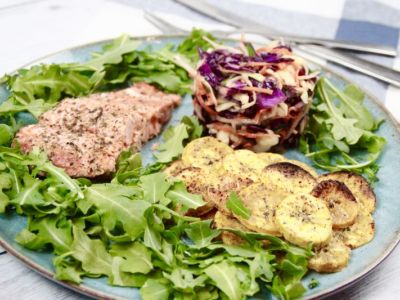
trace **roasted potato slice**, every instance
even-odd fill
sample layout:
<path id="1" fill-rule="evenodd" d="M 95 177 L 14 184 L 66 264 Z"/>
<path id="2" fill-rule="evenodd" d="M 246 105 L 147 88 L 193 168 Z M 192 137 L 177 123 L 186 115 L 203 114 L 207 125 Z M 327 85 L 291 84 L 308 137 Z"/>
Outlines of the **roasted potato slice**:
<path id="1" fill-rule="evenodd" d="M 240 237 L 231 232 L 225 231 L 224 230 L 221 234 L 221 239 L 224 244 L 231 245 L 242 245 L 245 241 Z"/>
<path id="2" fill-rule="evenodd" d="M 206 193 L 207 195 L 208 183 L 205 179 L 206 177 L 206 171 L 202 169 L 194 167 L 189 167 L 182 169 L 173 176 L 182 181 L 185 185 L 187 189 L 190 193 L 202 195 L 207 204 L 196 209 L 192 209 L 188 210 L 187 215 L 194 216 L 201 216 L 206 214 L 214 208 L 213 202 L 207 201 L 207 197 L 205 197 Z"/>
<path id="3" fill-rule="evenodd" d="M 234 150 L 227 145 L 223 143 L 212 137 L 204 137 L 202 138 L 196 139 L 189 143 L 184 149 L 182 153 L 182 160 L 184 164 L 189 166 L 201 168 L 208 168 L 217 164 L 228 154 L 232 153 Z"/>
<path id="4" fill-rule="evenodd" d="M 201 215 L 200 218 L 203 220 L 214 220 L 215 216 L 218 211 L 216 208 L 213 208 L 213 209 L 206 213 Z"/>
<path id="5" fill-rule="evenodd" d="M 260 174 L 265 166 L 264 160 L 260 159 L 255 153 L 249 150 L 241 149 L 243 150 L 237 150 L 232 153 L 225 156 L 222 161 L 222 165 L 223 171 L 231 176 L 234 176 L 240 178 L 245 179 L 249 178 L 254 181 L 259 180 Z"/>
<path id="6" fill-rule="evenodd" d="M 285 239 L 294 244 L 299 246 L 304 247 L 311 243 L 315 246 L 323 245 L 328 243 L 332 234 L 332 219 L 329 211 L 324 202 L 308 194 L 295 194 L 287 197 L 280 202 L 276 210 L 276 222 Z"/>
<path id="7" fill-rule="evenodd" d="M 189 209 L 186 213 L 185 215 L 190 216 L 203 218 L 203 217 L 207 218 L 209 217 L 205 217 L 214 209 L 214 207 L 212 203 L 207 203 L 207 204 L 202 206 L 195 209 Z"/>
<path id="8" fill-rule="evenodd" d="M 214 218 L 214 222 L 215 228 L 219 229 L 224 228 L 228 228 L 237 229 L 243 231 L 249 231 L 249 229 L 240 223 L 236 218 L 222 213 L 223 212 L 217 211 Z"/>
<path id="9" fill-rule="evenodd" d="M 337 233 L 343 241 L 345 245 L 346 245 L 352 249 L 354 249 L 366 244 L 372 240 L 374 236 L 375 230 L 375 224 L 372 216 L 364 209 L 363 211 L 362 207 L 359 207 L 359 212 L 356 219 L 354 224 L 344 229 L 338 230 Z"/>
<path id="10" fill-rule="evenodd" d="M 351 249 L 347 246 L 346 246 L 338 235 L 334 233 L 328 245 L 318 249 L 314 249 L 315 255 L 309 260 L 308 265 L 309 268 L 321 273 L 329 273 L 341 271 L 345 267 L 347 266 L 350 257 Z"/>
<path id="11" fill-rule="evenodd" d="M 204 179 L 205 174 L 204 170 L 201 169 L 196 167 L 187 167 L 175 173 L 174 177 L 177 179 L 181 180 L 185 185 L 187 189 L 190 193 L 197 194 L 204 194 L 207 188 L 207 181 L 206 183 Z"/>
<path id="12" fill-rule="evenodd" d="M 276 209 L 278 205 L 288 194 L 276 189 L 272 189 L 263 183 L 254 183 L 241 190 L 238 194 L 244 205 L 251 213 L 250 219 L 244 219 L 236 216 L 241 223 L 248 228 L 256 232 L 269 234 L 277 236 L 281 236 L 280 230 L 276 223 L 275 218 Z"/>
<path id="13" fill-rule="evenodd" d="M 212 173 L 208 174 L 206 179 L 208 183 L 206 192 L 204 196 L 205 201 L 212 203 L 222 212 L 228 215 L 232 214 L 226 207 L 226 203 L 229 198 L 230 193 L 233 191 L 237 192 L 239 191 L 253 182 L 251 179 L 243 179 L 229 176 L 228 174 L 222 175 Z"/>
<path id="14" fill-rule="evenodd" d="M 319 181 L 331 179 L 343 182 L 350 190 L 355 197 L 357 201 L 363 205 L 370 214 L 375 210 L 376 201 L 376 197 L 374 192 L 370 185 L 365 178 L 358 174 L 345 171 L 338 171 L 340 172 L 335 172 L 323 175 L 318 178 Z"/>
<path id="15" fill-rule="evenodd" d="M 241 224 L 236 218 L 226 215 L 218 211 L 215 215 L 214 220 L 214 226 L 218 229 L 224 228 L 228 228 L 237 229 L 243 231 L 250 231 L 246 227 Z M 243 239 L 231 232 L 225 231 L 224 230 L 221 234 L 221 238 L 224 244 L 233 245 L 239 245 L 244 243 Z"/>
<path id="16" fill-rule="evenodd" d="M 302 168 L 292 163 L 286 162 L 281 162 L 279 163 L 272 164 L 264 168 L 261 174 L 261 181 L 269 186 L 271 185 L 283 191 L 291 194 L 306 193 L 310 193 L 316 184 L 316 179 L 308 172 Z"/>
<path id="17" fill-rule="evenodd" d="M 333 228 L 337 229 L 340 228 L 345 228 L 351 225 L 355 222 L 358 212 L 358 206 L 357 202 L 355 198 L 351 192 L 344 183 L 334 180 L 324 180 L 319 183 L 312 191 L 312 195 L 326 202 L 326 204 L 331 214 L 333 223 Z"/>
<path id="18" fill-rule="evenodd" d="M 318 176 L 318 174 L 315 169 L 311 166 L 303 162 L 296 160 L 287 160 L 287 162 L 294 164 L 302 168 L 312 175 L 315 178 L 319 177 Z"/>
<path id="19" fill-rule="evenodd" d="M 292 160 L 288 159 L 282 155 L 275 153 L 271 153 L 267 152 L 265 153 L 257 153 L 257 156 L 262 159 L 263 159 L 267 166 L 275 163 L 282 162 L 288 162 L 296 165 L 302 168 L 308 172 L 314 177 L 318 177 L 318 175 L 314 168 L 303 162 L 296 160 Z"/>
<path id="20" fill-rule="evenodd" d="M 168 177 L 173 177 L 177 175 L 180 172 L 188 166 L 185 166 L 182 160 L 176 160 L 163 170 L 164 173 L 167 174 Z"/>
<path id="21" fill-rule="evenodd" d="M 263 152 L 255 154 L 265 162 L 266 166 L 275 163 L 280 162 L 287 161 L 287 160 L 283 155 L 275 153 L 267 152 Z"/>

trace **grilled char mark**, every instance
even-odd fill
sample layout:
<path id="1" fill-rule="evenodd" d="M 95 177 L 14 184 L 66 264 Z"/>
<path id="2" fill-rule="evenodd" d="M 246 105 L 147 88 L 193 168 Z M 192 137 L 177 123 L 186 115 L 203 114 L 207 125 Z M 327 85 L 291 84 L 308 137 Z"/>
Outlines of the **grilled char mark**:
<path id="1" fill-rule="evenodd" d="M 181 99 L 179 95 L 166 94 L 145 83 L 138 83 L 131 87 L 114 92 L 94 94 L 86 97 L 65 99 L 52 109 L 39 116 L 38 124 L 26 126 L 17 133 L 16 138 L 24 152 L 30 152 L 35 146 L 48 153 L 49 158 L 55 165 L 65 169 L 68 174 L 73 177 L 95 177 L 109 174 L 115 171 L 115 163 L 120 153 L 128 148 L 139 150 L 143 144 L 158 134 L 165 123 L 170 119 L 173 108 L 180 104 Z"/>
<path id="2" fill-rule="evenodd" d="M 312 175 L 308 172 L 300 167 L 289 162 L 278 162 L 267 166 L 264 170 L 267 171 L 273 169 L 282 172 L 282 174 L 286 177 L 295 177 L 293 176 L 302 177 L 306 177 L 312 179 L 314 179 Z"/>
<path id="3" fill-rule="evenodd" d="M 323 197 L 327 195 L 333 190 L 337 193 L 339 193 L 349 200 L 357 203 L 357 201 L 352 193 L 346 185 L 340 181 L 328 179 L 328 180 L 321 181 L 312 191 L 312 195 L 318 198 Z"/>

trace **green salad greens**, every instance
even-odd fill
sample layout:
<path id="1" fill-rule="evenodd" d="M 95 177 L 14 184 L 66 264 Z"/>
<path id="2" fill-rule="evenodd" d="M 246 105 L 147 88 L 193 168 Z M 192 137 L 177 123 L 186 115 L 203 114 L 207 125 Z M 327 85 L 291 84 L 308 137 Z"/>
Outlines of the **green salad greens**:
<path id="1" fill-rule="evenodd" d="M 315 98 L 312 105 L 310 113 L 310 121 L 300 141 L 300 148 L 307 157 L 311 158 L 314 164 L 319 168 L 331 171 L 336 171 L 345 170 L 354 172 L 365 175 L 371 182 L 378 181 L 377 174 L 379 167 L 376 162 L 382 152 L 386 142 L 384 138 L 374 133 L 379 127 L 382 121 L 375 120 L 372 115 L 363 104 L 365 95 L 359 88 L 353 85 L 348 85 L 341 91 L 331 83 L 327 78 L 321 77 L 317 83 L 315 91 Z"/>

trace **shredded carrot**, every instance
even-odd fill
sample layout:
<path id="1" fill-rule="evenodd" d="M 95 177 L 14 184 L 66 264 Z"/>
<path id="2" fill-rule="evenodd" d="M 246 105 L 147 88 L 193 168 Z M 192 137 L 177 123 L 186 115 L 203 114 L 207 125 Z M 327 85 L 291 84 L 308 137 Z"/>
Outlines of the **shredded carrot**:
<path id="1" fill-rule="evenodd" d="M 262 66 L 260 67 L 267 66 L 271 66 L 272 63 L 264 62 L 245 62 L 247 63 L 243 64 L 243 66 L 255 66 L 253 67 Z"/>
<path id="2" fill-rule="evenodd" d="M 207 127 L 215 129 L 219 131 L 223 131 L 228 133 L 233 134 L 235 133 L 235 130 L 231 127 L 228 125 L 217 122 L 212 124 L 211 124 L 207 126 Z"/>
<path id="3" fill-rule="evenodd" d="M 261 70 L 259 72 L 263 75 L 266 71 L 267 69 L 268 71 L 268 66 L 263 66 Z"/>
<path id="4" fill-rule="evenodd" d="M 255 87 L 243 87 L 242 89 L 246 91 L 252 91 L 262 93 L 268 94 L 272 94 L 273 92 L 273 90 L 265 88 Z"/>

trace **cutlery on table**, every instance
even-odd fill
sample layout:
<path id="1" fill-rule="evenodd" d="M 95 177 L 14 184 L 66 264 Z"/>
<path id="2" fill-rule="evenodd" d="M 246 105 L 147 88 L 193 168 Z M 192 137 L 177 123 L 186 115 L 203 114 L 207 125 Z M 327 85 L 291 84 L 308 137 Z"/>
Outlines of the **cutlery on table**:
<path id="1" fill-rule="evenodd" d="M 388 67 L 362 59 L 356 56 L 334 49 L 316 45 L 311 45 L 294 43 L 293 47 L 296 52 L 308 56 L 316 56 L 364 74 L 395 86 L 400 87 L 400 72 Z M 277 31 L 257 22 L 248 20 L 240 16 L 224 10 L 204 1 L 198 0 L 175 0 L 178 2 L 202 14 L 238 28 L 236 32 L 251 32 L 269 38 L 275 38 L 288 36 L 286 34 Z M 147 13 L 147 19 L 160 29 L 163 32 L 184 33 L 185 31 L 152 14 Z M 223 33 L 218 30 L 216 36 Z M 226 33 L 219 37 L 227 37 Z M 215 34 L 212 30 L 211 32 Z"/>
<path id="2" fill-rule="evenodd" d="M 207 16 L 219 21 L 239 28 L 247 33 L 259 34 L 263 36 L 266 36 L 271 39 L 277 39 L 282 38 L 296 44 L 310 44 L 323 46 L 329 48 L 355 51 L 360 52 L 394 57 L 397 56 L 397 50 L 390 46 L 356 42 L 352 41 L 344 41 L 311 37 L 306 36 L 294 35 L 281 31 L 275 29 L 242 16 L 227 10 L 222 9 L 208 2 L 200 0 L 175 0 L 175 1 Z M 234 31 L 228 31 L 228 33 L 233 33 Z"/>

